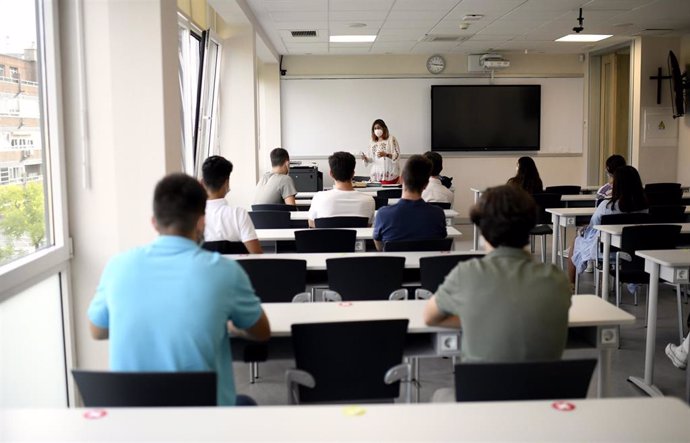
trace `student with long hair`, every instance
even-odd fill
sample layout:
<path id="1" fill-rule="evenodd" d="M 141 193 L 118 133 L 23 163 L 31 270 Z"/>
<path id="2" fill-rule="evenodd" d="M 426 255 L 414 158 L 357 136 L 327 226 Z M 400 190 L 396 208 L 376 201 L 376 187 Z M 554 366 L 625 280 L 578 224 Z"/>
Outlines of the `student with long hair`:
<path id="1" fill-rule="evenodd" d="M 530 194 L 540 193 L 543 192 L 543 184 L 539 174 L 538 170 L 534 161 L 531 157 L 523 156 L 518 159 L 516 175 L 508 180 L 507 184 L 512 185 L 519 186 Z"/>
<path id="2" fill-rule="evenodd" d="M 597 199 L 606 199 L 611 198 L 612 191 L 613 185 L 613 177 L 616 171 L 619 167 L 626 166 L 626 161 L 624 157 L 617 154 L 613 154 L 607 158 L 605 165 L 608 180 L 605 184 L 601 186 L 597 192 Z"/>
<path id="3" fill-rule="evenodd" d="M 614 174 L 611 199 L 602 201 L 591 218 L 589 225 L 581 231 L 574 241 L 568 263 L 568 272 L 571 283 L 575 283 L 575 274 L 584 272 L 588 261 L 596 258 L 598 240 L 597 231 L 594 226 L 600 224 L 602 216 L 613 214 L 643 212 L 647 212 L 648 206 L 641 179 L 637 170 L 631 166 L 622 166 L 617 169 Z"/>

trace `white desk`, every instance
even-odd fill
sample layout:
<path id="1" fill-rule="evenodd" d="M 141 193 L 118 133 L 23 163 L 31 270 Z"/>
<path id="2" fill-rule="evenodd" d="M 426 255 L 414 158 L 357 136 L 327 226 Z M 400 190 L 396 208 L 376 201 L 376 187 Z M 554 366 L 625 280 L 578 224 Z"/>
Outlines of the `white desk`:
<path id="1" fill-rule="evenodd" d="M 295 237 L 294 232 L 298 230 L 303 230 L 303 228 L 292 228 L 288 229 L 256 229 L 256 231 L 259 241 L 271 242 L 284 241 L 294 241 Z M 370 228 L 348 228 L 356 231 L 356 238 L 358 242 L 356 245 L 356 251 L 364 251 L 364 241 L 373 239 L 373 228 L 369 227 Z M 447 238 L 459 238 L 463 234 L 454 227 L 448 225 L 447 230 Z"/>
<path id="2" fill-rule="evenodd" d="M 610 246 L 620 247 L 622 229 L 627 226 L 635 226 L 628 224 L 623 224 L 621 225 L 596 225 L 594 228 L 600 231 L 600 241 L 603 245 L 603 249 L 602 258 L 603 262 L 602 283 L 602 296 L 604 300 L 608 300 L 609 277 L 610 257 Z M 690 233 L 690 223 L 672 223 L 675 225 L 681 225 L 681 233 Z M 648 324 L 648 328 L 652 328 L 652 326 Z"/>
<path id="3" fill-rule="evenodd" d="M 654 358 L 655 348 L 659 278 L 674 284 L 689 284 L 690 264 L 690 250 L 686 249 L 676 250 L 654 250 L 636 251 L 636 255 L 645 259 L 645 271 L 650 274 L 650 282 L 649 289 L 646 339 L 644 379 L 632 376 L 627 379 L 651 396 L 660 396 L 664 394 L 653 384 Z M 689 392 L 686 383 L 686 399 Z"/>
<path id="4" fill-rule="evenodd" d="M 572 203 L 577 202 L 584 202 L 591 203 L 592 206 L 595 206 L 597 199 L 596 194 L 580 194 L 576 195 L 562 195 L 561 200 L 563 202 L 565 202 L 566 206 Z M 682 195 L 682 199 L 690 199 L 690 192 L 686 191 Z"/>
<path id="5" fill-rule="evenodd" d="M 556 264 L 558 263 L 557 259 L 559 255 L 562 256 L 563 251 L 561 238 L 566 238 L 567 228 L 571 226 L 576 226 L 577 217 L 587 216 L 591 218 L 597 208 L 592 207 L 590 208 L 549 208 L 545 211 L 552 214 L 552 222 L 554 229 L 552 244 L 552 264 Z M 563 228 L 563 234 L 561 237 L 561 228 Z"/>
<path id="6" fill-rule="evenodd" d="M 474 256 L 486 254 L 482 251 L 410 251 L 406 252 L 361 252 L 339 253 L 290 253 L 268 254 L 240 254 L 224 255 L 226 257 L 238 260 L 284 259 L 306 260 L 307 271 L 326 271 L 326 259 L 337 258 L 376 257 L 380 256 L 387 257 L 405 257 L 405 269 L 419 269 L 420 265 L 420 259 L 424 257 L 428 257 L 448 255 L 467 255 Z"/>
<path id="7" fill-rule="evenodd" d="M 403 318 L 409 320 L 408 333 L 418 339 L 408 341 L 406 354 L 411 356 L 430 355 L 453 356 L 459 353 L 459 349 L 449 349 L 445 339 L 450 336 L 457 337 L 457 331 L 451 329 L 426 326 L 423 321 L 423 311 L 426 300 L 408 300 L 406 301 L 372 301 L 337 303 L 332 302 L 314 303 L 278 303 L 264 304 L 263 307 L 271 323 L 271 339 L 268 343 L 270 355 L 289 357 L 292 349 L 289 340 L 292 324 L 341 321 L 355 321 Z M 618 347 L 618 325 L 633 324 L 635 317 L 593 295 L 578 295 L 572 297 L 572 305 L 569 312 L 569 348 L 597 348 L 599 361 L 598 370 L 598 396 L 603 397 L 608 396 L 610 365 L 610 351 Z M 243 355 L 241 351 L 242 340 L 232 339 L 233 355 Z M 578 341 L 579 336 L 588 338 Z"/>
<path id="8" fill-rule="evenodd" d="M 52 442 L 176 441 L 181 442 L 273 441 L 305 442 L 348 441 L 400 442 L 405 441 L 536 441 L 678 442 L 687 441 L 690 434 L 690 409 L 676 398 L 626 398 L 625 399 L 577 400 L 570 402 L 575 408 L 570 411 L 556 410 L 553 401 L 368 405 L 357 407 L 338 405 L 316 406 L 277 406 L 226 408 L 105 408 L 103 418 L 87 419 L 84 414 L 101 411 L 86 409 L 17 409 L 0 411 L 3 441 Z"/>
<path id="9" fill-rule="evenodd" d="M 308 212 L 304 211 L 292 211 L 290 216 L 291 220 L 306 221 L 310 218 Z M 444 213 L 446 220 L 446 224 L 450 226 L 454 218 L 458 216 L 458 212 L 454 210 L 450 209 L 444 209 Z"/>

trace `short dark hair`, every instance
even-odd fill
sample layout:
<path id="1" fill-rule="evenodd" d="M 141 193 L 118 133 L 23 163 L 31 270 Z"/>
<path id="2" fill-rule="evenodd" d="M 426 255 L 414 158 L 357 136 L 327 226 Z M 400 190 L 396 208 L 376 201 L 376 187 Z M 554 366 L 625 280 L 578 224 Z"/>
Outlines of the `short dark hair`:
<path id="1" fill-rule="evenodd" d="M 290 159 L 288 151 L 282 148 L 274 148 L 270 153 L 271 163 L 273 167 L 281 166 Z"/>
<path id="2" fill-rule="evenodd" d="M 174 173 L 166 176 L 157 183 L 154 191 L 153 208 L 154 216 L 158 225 L 163 228 L 172 228 L 181 233 L 192 233 L 199 219 L 205 212 L 207 194 L 202 185 L 194 178 L 182 173 Z"/>
<path id="3" fill-rule="evenodd" d="M 431 176 L 439 176 L 443 168 L 443 159 L 441 155 L 436 152 L 428 151 L 423 154 L 425 158 L 427 158 L 432 164 Z"/>
<path id="4" fill-rule="evenodd" d="M 350 181 L 354 175 L 356 163 L 356 159 L 351 153 L 339 151 L 332 154 L 328 159 L 329 165 L 333 178 L 337 181 L 345 182 L 346 181 Z"/>
<path id="5" fill-rule="evenodd" d="M 626 161 L 624 157 L 618 154 L 613 154 L 607 158 L 605 165 L 607 174 L 613 175 L 619 167 L 625 166 L 627 165 Z"/>
<path id="6" fill-rule="evenodd" d="M 232 163 L 228 160 L 221 156 L 211 156 L 205 160 L 202 166 L 202 173 L 203 181 L 207 188 L 212 191 L 218 191 L 228 179 L 233 169 Z"/>
<path id="7" fill-rule="evenodd" d="M 536 223 L 537 213 L 537 206 L 535 201 L 526 191 L 519 187 L 510 185 L 503 185 L 487 189 L 482 195 L 478 203 L 471 208 L 470 215 L 472 222 L 478 226 L 483 237 L 494 247 L 506 246 L 517 248 L 521 248 L 528 244 L 530 232 Z"/>
<path id="8" fill-rule="evenodd" d="M 403 169 L 402 174 L 403 184 L 408 191 L 421 193 L 428 184 L 432 168 L 432 163 L 428 159 L 421 155 L 416 154 L 409 157 Z"/>

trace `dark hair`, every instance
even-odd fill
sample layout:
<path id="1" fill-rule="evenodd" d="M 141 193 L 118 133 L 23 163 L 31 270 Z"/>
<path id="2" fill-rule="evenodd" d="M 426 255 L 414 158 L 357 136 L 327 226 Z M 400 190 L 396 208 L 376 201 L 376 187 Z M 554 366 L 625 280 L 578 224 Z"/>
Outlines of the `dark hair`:
<path id="1" fill-rule="evenodd" d="M 205 160 L 202 166 L 202 173 L 203 181 L 207 188 L 212 191 L 218 191 L 228 179 L 233 169 L 233 164 L 222 156 L 211 156 Z"/>
<path id="2" fill-rule="evenodd" d="M 282 148 L 274 148 L 270 153 L 271 163 L 273 167 L 281 166 L 290 159 L 288 151 Z"/>
<path id="3" fill-rule="evenodd" d="M 428 151 L 423 154 L 425 158 L 431 161 L 432 165 L 431 176 L 439 176 L 443 168 L 443 160 L 441 155 L 436 152 Z"/>
<path id="4" fill-rule="evenodd" d="M 470 220 L 478 226 L 483 237 L 494 247 L 505 246 L 517 248 L 521 248 L 528 244 L 530 232 L 536 223 L 537 213 L 537 206 L 533 198 L 524 190 L 519 187 L 510 185 L 504 185 L 487 189 L 482 195 L 478 203 L 470 209 Z"/>
<path id="5" fill-rule="evenodd" d="M 356 163 L 356 159 L 351 153 L 339 151 L 332 154 L 328 159 L 330 170 L 334 179 L 341 182 L 350 181 L 354 175 Z"/>
<path id="6" fill-rule="evenodd" d="M 535 163 L 531 157 L 522 156 L 518 160 L 518 169 L 516 175 L 509 180 L 507 184 L 519 186 L 530 194 L 539 193 L 543 192 L 543 184 Z"/>
<path id="7" fill-rule="evenodd" d="M 389 137 L 389 131 L 387 126 L 383 120 L 381 119 L 377 119 L 372 123 L 371 132 L 371 137 L 374 142 L 378 140 L 378 138 L 374 133 L 374 126 L 378 125 L 382 127 L 383 133 L 381 138 L 386 141 Z"/>
<path id="8" fill-rule="evenodd" d="M 431 162 L 428 159 L 421 155 L 416 154 L 409 157 L 402 171 L 402 177 L 405 188 L 409 191 L 414 192 L 421 193 L 428 184 L 431 172 L 432 166 Z"/>
<path id="9" fill-rule="evenodd" d="M 617 202 L 618 209 L 623 212 L 633 212 L 647 209 L 648 205 L 639 173 L 633 166 L 622 166 L 615 171 L 614 176 L 611 200 L 606 204 L 612 209 Z"/>
<path id="10" fill-rule="evenodd" d="M 608 174 L 613 175 L 618 168 L 627 165 L 625 158 L 622 155 L 615 154 L 608 157 L 605 164 L 606 170 Z"/>
<path id="11" fill-rule="evenodd" d="M 194 178 L 182 173 L 174 173 L 166 176 L 157 183 L 154 191 L 153 212 L 158 225 L 163 228 L 171 228 L 176 230 L 180 233 L 192 233 L 199 219 L 205 212 L 207 194 L 202 185 Z"/>

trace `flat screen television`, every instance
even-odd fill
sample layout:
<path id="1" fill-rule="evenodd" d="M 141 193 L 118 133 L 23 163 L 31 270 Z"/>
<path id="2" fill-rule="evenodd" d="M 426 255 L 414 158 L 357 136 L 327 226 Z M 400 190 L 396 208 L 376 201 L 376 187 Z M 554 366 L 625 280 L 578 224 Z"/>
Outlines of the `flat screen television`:
<path id="1" fill-rule="evenodd" d="M 540 150 L 541 85 L 432 85 L 431 90 L 431 139 L 432 151 L 517 151 Z"/>

